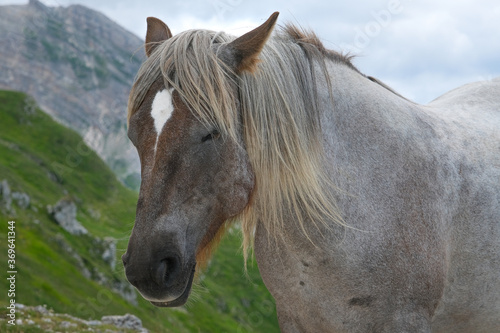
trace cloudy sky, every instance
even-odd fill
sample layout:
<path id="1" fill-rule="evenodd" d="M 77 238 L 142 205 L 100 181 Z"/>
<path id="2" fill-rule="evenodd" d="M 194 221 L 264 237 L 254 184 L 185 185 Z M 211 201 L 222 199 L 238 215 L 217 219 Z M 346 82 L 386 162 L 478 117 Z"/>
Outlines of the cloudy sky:
<path id="1" fill-rule="evenodd" d="M 358 56 L 353 62 L 363 73 L 379 78 L 407 97 L 421 103 L 426 103 L 443 93 L 464 83 L 480 80 L 487 80 L 500 75 L 500 0 L 353 0 L 349 1 L 331 0 L 205 0 L 131 0 L 113 1 L 91 0 L 44 0 L 45 4 L 51 6 L 66 6 L 78 3 L 100 11 L 138 36 L 144 37 L 146 28 L 145 17 L 156 16 L 168 24 L 174 34 L 187 29 L 202 28 L 224 31 L 239 35 L 259 25 L 274 11 L 280 11 L 279 23 L 292 22 L 313 30 L 318 34 L 328 48 L 353 52 Z M 0 4 L 23 4 L 28 0 L 0 0 Z"/>

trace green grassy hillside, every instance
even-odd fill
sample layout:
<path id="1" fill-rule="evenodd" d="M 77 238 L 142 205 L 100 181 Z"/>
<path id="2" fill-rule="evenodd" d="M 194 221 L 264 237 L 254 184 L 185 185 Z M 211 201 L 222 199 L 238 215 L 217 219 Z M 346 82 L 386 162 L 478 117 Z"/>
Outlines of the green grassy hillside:
<path id="1" fill-rule="evenodd" d="M 16 244 L 16 302 L 28 305 L 45 305 L 59 313 L 65 313 L 85 319 L 99 319 L 104 315 L 134 314 L 142 320 L 143 326 L 153 332 L 278 332 L 274 303 L 261 281 L 257 268 L 250 265 L 247 278 L 243 270 L 243 260 L 239 248 L 240 236 L 236 229 L 231 229 L 225 238 L 186 306 L 176 309 L 159 309 L 137 295 L 137 305 L 132 305 L 109 287 L 125 280 L 120 258 L 125 250 L 134 219 L 137 194 L 123 186 L 104 163 L 82 141 L 76 133 L 55 122 L 35 106 L 33 101 L 23 93 L 0 91 L 0 181 L 6 178 L 13 192 L 27 193 L 31 199 L 30 206 L 24 210 L 14 201 L 12 205 L 16 213 L 0 211 L 0 269 L 7 274 L 7 243 L 8 221 L 15 220 Z M 90 232 L 86 235 L 77 236 L 64 231 L 48 214 L 46 205 L 53 205 L 63 198 L 73 201 L 77 207 L 77 220 Z M 99 238 L 112 237 L 117 240 L 116 265 L 114 269 L 102 259 Z M 3 277 L 0 317 L 6 316 L 8 281 Z M 0 331 L 31 332 L 26 327 L 10 326 L 4 321 L 0 321 Z M 82 264 L 91 274 L 91 278 L 85 277 L 82 271 Z"/>

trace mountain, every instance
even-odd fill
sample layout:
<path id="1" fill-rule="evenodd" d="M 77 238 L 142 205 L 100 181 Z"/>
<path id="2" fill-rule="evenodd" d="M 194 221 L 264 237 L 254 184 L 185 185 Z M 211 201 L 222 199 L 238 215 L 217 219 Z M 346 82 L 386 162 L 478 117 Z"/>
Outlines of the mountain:
<path id="1" fill-rule="evenodd" d="M 98 153 L 125 184 L 133 188 L 137 188 L 140 180 L 140 167 L 136 151 L 130 143 L 126 135 L 126 107 L 128 95 L 134 77 L 144 57 L 143 41 L 102 14 L 80 5 L 73 5 L 66 7 L 48 7 L 36 0 L 30 0 L 27 5 L 0 6 L 0 80 L 0 88 L 23 91 L 34 97 L 46 112 L 59 122 L 77 131 L 91 148 Z"/>
<path id="2" fill-rule="evenodd" d="M 21 92 L 0 91 L 0 261 L 4 276 L 1 283 L 3 294 L 0 298 L 0 332 L 80 332 L 89 330 L 97 332 L 132 332 L 124 329 L 111 330 L 110 323 L 127 321 L 135 328 L 139 318 L 143 326 L 151 332 L 278 332 L 274 302 L 260 279 L 258 268 L 250 263 L 247 276 L 243 269 L 243 260 L 240 248 L 241 236 L 237 228 L 231 228 L 207 268 L 200 276 L 187 305 L 180 308 L 156 308 L 140 296 L 125 279 L 120 257 L 125 251 L 134 220 L 137 193 L 118 181 L 108 166 L 90 149 L 76 132 L 56 122 L 39 108 L 34 99 Z M 12 299 L 19 305 L 16 320 L 21 320 L 14 327 L 8 324 L 10 311 L 7 307 Z M 14 285 L 4 277 L 8 270 L 14 270 Z"/>

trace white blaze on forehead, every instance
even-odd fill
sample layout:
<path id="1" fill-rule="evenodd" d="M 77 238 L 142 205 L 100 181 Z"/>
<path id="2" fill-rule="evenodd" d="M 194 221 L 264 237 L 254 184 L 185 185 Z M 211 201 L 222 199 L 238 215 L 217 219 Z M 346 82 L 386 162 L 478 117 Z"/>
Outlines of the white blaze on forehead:
<path id="1" fill-rule="evenodd" d="M 154 99 L 152 104 L 151 115 L 154 120 L 154 125 L 156 130 L 157 136 L 159 136 L 164 125 L 170 117 L 174 109 L 172 98 L 173 87 L 169 90 L 165 89 L 157 93 Z"/>

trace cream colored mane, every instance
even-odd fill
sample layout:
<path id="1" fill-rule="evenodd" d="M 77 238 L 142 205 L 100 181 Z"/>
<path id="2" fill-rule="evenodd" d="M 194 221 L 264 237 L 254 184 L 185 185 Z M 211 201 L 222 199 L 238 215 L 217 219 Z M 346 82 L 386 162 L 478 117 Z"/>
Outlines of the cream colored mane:
<path id="1" fill-rule="evenodd" d="M 342 223 L 342 218 L 331 195 L 333 186 L 324 173 L 319 105 L 314 66 L 319 65 L 326 71 L 325 59 L 342 62 L 353 68 L 348 57 L 325 49 L 314 34 L 301 31 L 293 26 L 287 26 L 270 38 L 260 54 L 260 62 L 256 72 L 237 75 L 217 57 L 217 48 L 235 38 L 226 34 L 203 30 L 190 30 L 177 35 L 159 45 L 140 69 L 129 100 L 128 118 L 138 109 L 152 83 L 163 76 L 166 86 L 175 88 L 195 115 L 210 128 L 216 128 L 225 139 L 237 141 L 242 136 L 256 179 L 256 184 L 251 203 L 240 216 L 244 238 L 245 255 L 252 244 L 256 225 L 261 222 L 272 236 L 279 237 L 283 236 L 290 219 L 296 220 L 306 235 L 305 223 L 323 224 L 326 219 Z M 240 96 L 234 96 L 234 91 L 238 91 Z"/>

